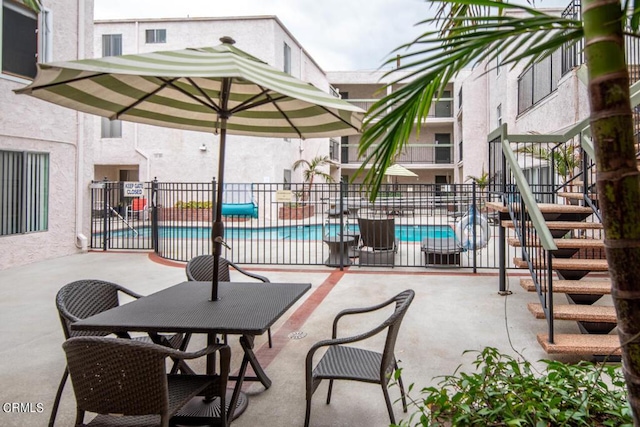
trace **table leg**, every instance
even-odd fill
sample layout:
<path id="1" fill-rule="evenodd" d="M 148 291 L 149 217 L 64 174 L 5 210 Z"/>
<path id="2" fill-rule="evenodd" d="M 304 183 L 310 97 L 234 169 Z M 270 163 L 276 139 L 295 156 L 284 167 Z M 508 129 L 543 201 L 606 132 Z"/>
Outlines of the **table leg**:
<path id="1" fill-rule="evenodd" d="M 232 379 L 237 379 L 242 375 L 242 380 L 255 381 L 260 381 L 267 390 L 271 386 L 272 382 L 261 366 L 253 351 L 254 345 L 254 336 L 244 335 L 240 339 L 240 343 L 244 351 L 244 355 L 240 373 L 237 377 L 232 377 Z M 246 377 L 242 371 L 244 367 L 246 371 L 247 364 L 251 364 L 251 366 L 256 375 L 255 377 Z M 241 382 L 241 379 L 236 381 Z"/>

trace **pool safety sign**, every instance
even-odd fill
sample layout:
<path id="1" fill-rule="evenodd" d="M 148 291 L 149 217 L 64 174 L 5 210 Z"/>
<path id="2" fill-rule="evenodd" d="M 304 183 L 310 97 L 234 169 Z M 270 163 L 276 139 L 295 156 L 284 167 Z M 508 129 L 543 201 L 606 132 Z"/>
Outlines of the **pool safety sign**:
<path id="1" fill-rule="evenodd" d="M 292 191 L 288 190 L 279 190 L 277 191 L 276 192 L 276 202 L 279 203 L 289 203 L 293 201 L 293 195 Z"/>
<path id="2" fill-rule="evenodd" d="M 144 182 L 123 182 L 124 197 L 142 197 L 144 194 Z"/>

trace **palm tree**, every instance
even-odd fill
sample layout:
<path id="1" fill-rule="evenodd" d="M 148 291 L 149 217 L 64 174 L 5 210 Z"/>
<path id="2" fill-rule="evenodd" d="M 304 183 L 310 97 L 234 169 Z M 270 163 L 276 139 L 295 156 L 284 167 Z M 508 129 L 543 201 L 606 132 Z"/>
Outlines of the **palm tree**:
<path id="1" fill-rule="evenodd" d="M 305 167 L 303 174 L 303 179 L 308 185 L 306 192 L 303 187 L 302 201 L 305 201 L 309 199 L 315 177 L 321 177 L 327 182 L 331 183 L 335 181 L 331 176 L 320 169 L 320 168 L 330 164 L 330 160 L 328 156 L 317 156 L 310 160 L 302 159 L 298 160 L 292 165 L 294 172 L 300 167 Z"/>
<path id="2" fill-rule="evenodd" d="M 403 65 L 396 69 L 409 71 L 407 79 L 399 78 L 388 85 L 406 84 L 383 98 L 371 107 L 367 116 L 359 150 L 364 162 L 372 165 L 367 172 L 363 165 L 359 172 L 366 173 L 364 181 L 371 191 L 371 197 L 375 199 L 385 170 L 407 144 L 415 123 L 420 123 L 427 115 L 434 98 L 441 95 L 447 83 L 466 66 L 483 61 L 505 64 L 523 62 L 528 65 L 548 56 L 562 46 L 573 45 L 584 38 L 584 50 L 588 71 L 588 87 L 590 102 L 591 132 L 595 147 L 598 191 L 603 197 L 599 200 L 606 240 L 606 252 L 612 284 L 612 295 L 617 314 L 619 336 L 621 341 L 624 373 L 636 425 L 640 425 L 640 284 L 640 190 L 634 144 L 628 68 L 625 57 L 624 35 L 629 33 L 637 36 L 640 22 L 640 5 L 637 1 L 605 0 L 582 0 L 582 18 L 571 19 L 549 15 L 530 7 L 493 0 L 431 0 L 438 8 L 436 18 L 425 21 L 436 25 L 436 30 L 426 32 L 404 47 L 414 46 L 416 51 L 400 54 Z M 508 10 L 525 12 L 525 16 L 509 16 L 503 13 Z"/>

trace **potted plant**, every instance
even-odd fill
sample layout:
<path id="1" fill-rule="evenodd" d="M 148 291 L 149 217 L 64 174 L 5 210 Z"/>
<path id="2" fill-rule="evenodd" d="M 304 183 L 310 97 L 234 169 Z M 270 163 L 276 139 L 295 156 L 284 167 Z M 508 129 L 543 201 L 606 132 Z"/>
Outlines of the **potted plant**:
<path id="1" fill-rule="evenodd" d="M 330 160 L 328 156 L 317 156 L 309 161 L 305 159 L 301 159 L 295 162 L 292 166 L 294 171 L 304 166 L 303 175 L 304 182 L 302 191 L 294 193 L 296 197 L 296 202 L 286 206 L 281 207 L 279 211 L 279 219 L 303 219 L 315 215 L 315 206 L 307 203 L 311 197 L 311 192 L 314 180 L 317 177 L 323 178 L 327 182 L 331 183 L 336 181 L 332 177 L 321 169 L 321 168 L 330 164 Z"/>

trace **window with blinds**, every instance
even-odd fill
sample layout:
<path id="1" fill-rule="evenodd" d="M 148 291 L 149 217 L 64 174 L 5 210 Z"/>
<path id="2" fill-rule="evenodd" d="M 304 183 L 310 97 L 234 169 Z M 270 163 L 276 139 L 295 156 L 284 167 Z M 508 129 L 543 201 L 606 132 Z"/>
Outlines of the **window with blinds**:
<path id="1" fill-rule="evenodd" d="M 48 230 L 49 172 L 49 153 L 10 151 L 0 150 L 0 236 L 20 234 Z"/>

